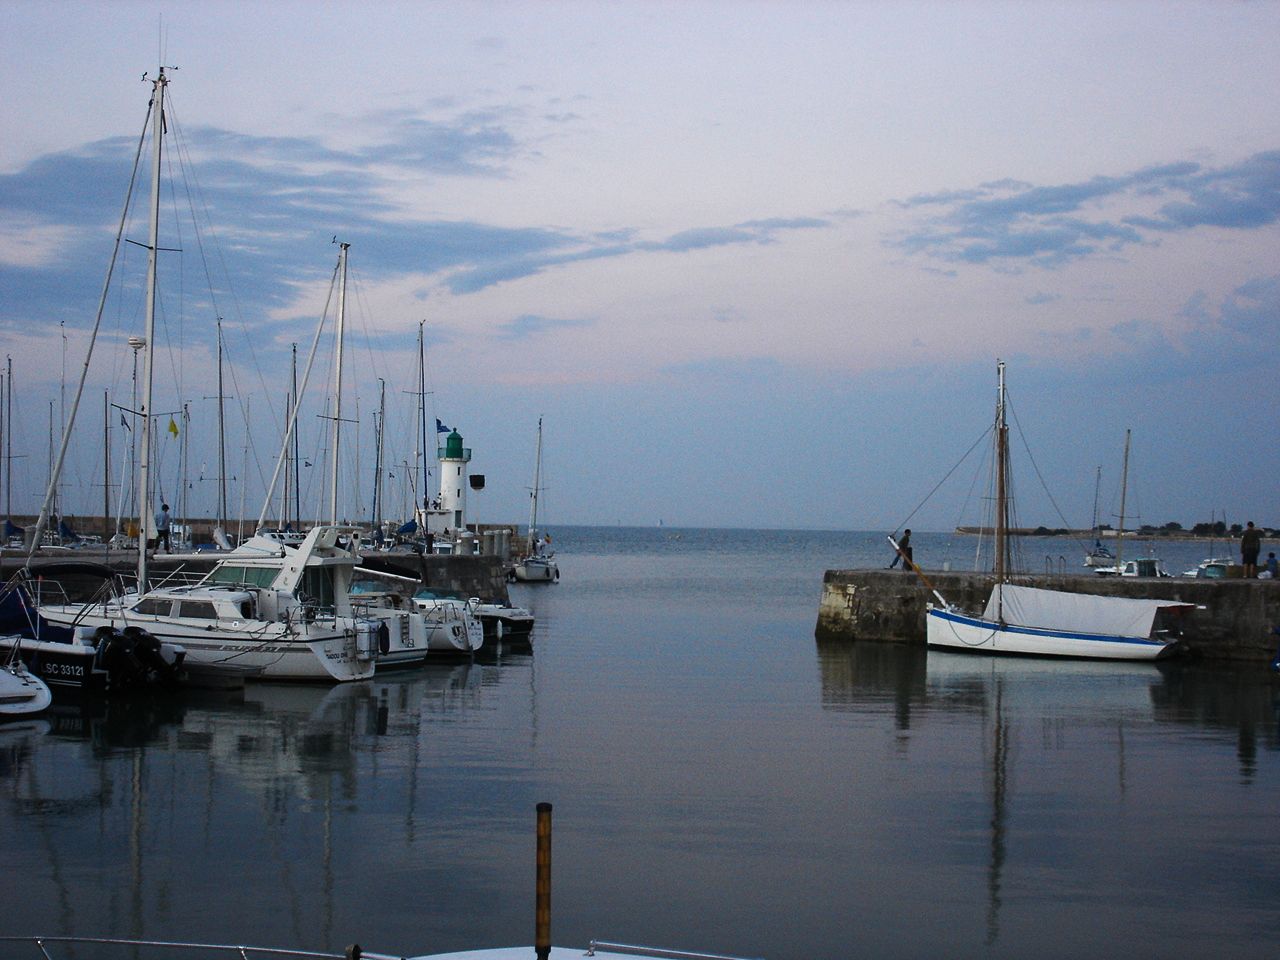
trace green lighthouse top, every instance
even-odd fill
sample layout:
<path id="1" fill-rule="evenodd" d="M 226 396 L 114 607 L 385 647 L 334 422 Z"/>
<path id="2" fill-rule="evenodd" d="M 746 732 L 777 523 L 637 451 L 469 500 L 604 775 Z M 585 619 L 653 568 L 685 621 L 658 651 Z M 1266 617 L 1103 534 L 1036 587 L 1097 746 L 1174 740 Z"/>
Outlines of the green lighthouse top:
<path id="1" fill-rule="evenodd" d="M 463 438 L 455 429 L 446 436 L 445 446 L 438 449 L 438 458 L 443 459 L 469 461 L 471 457 L 471 450 L 463 447 Z"/>

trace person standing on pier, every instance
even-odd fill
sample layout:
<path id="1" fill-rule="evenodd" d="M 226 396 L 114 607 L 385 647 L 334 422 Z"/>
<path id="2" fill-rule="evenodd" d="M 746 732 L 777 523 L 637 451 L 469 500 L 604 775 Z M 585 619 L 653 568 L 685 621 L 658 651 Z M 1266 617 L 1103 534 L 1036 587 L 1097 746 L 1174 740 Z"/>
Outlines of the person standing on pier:
<path id="1" fill-rule="evenodd" d="M 1261 547 L 1261 532 L 1256 529 L 1253 521 L 1249 521 L 1241 539 L 1241 553 L 1244 570 L 1243 574 L 1246 579 L 1257 578 L 1257 563 Z"/>
<path id="2" fill-rule="evenodd" d="M 156 516 L 157 539 L 156 546 L 157 552 L 163 542 L 165 552 L 171 552 L 169 504 L 162 503 L 161 511 Z"/>

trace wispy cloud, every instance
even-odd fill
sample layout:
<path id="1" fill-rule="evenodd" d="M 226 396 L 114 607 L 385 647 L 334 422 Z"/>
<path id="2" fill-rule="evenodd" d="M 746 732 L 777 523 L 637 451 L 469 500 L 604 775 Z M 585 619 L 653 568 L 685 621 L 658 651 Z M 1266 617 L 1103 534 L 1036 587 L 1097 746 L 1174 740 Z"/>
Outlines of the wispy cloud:
<path id="1" fill-rule="evenodd" d="M 177 189 L 185 203 L 207 213 L 223 248 L 220 254 L 238 298 L 256 303 L 267 317 L 295 302 L 299 287 L 313 282 L 330 268 L 323 251 L 332 236 L 353 244 L 364 276 L 376 279 L 420 274 L 456 295 L 463 295 L 574 263 L 648 253 L 686 254 L 722 246 L 773 243 L 785 232 L 826 228 L 828 220 L 808 217 L 754 219 L 731 225 L 692 226 L 659 239 L 643 239 L 626 227 L 603 233 L 579 232 L 551 226 L 501 226 L 477 221 L 425 219 L 396 195 L 395 177 L 432 175 L 489 178 L 505 176 L 505 164 L 526 149 L 497 112 L 473 112 L 443 122 L 403 114 L 383 117 L 377 144 L 350 149 L 330 147 L 313 138 L 256 136 L 204 127 L 182 132 L 183 150 L 170 153 L 187 178 Z M 0 319 L 36 316 L 77 323 L 98 286 L 138 141 L 118 136 L 40 159 L 17 173 L 0 176 L 0 213 L 23 254 L 0 260 L 7 301 L 0 305 Z M 128 235 L 144 236 L 144 229 L 135 225 Z"/>
<path id="2" fill-rule="evenodd" d="M 1237 164 L 1211 169 L 1190 161 L 1153 166 L 1120 176 L 1100 176 L 1078 183 L 1036 186 L 1013 180 L 997 181 L 969 189 L 917 195 L 897 203 L 903 210 L 928 212 L 926 218 L 890 242 L 908 251 L 949 262 L 1009 266 L 1021 264 L 1050 268 L 1083 258 L 1115 254 L 1132 245 L 1157 242 L 1160 234 L 1209 226 L 1230 229 L 1255 229 L 1280 221 L 1280 150 L 1257 154 Z M 1155 202 L 1152 213 L 1139 212 Z"/>
<path id="3" fill-rule="evenodd" d="M 553 330 L 560 329 L 584 327 L 592 325 L 592 321 L 581 319 L 560 319 L 530 314 L 524 314 L 500 326 L 497 336 L 502 340 L 526 340 Z"/>

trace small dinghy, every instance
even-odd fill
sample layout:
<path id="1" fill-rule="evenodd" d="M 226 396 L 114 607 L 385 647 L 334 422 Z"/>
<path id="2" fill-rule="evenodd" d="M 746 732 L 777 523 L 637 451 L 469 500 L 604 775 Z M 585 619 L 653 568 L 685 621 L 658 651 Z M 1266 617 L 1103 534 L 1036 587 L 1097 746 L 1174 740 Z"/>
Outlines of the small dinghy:
<path id="1" fill-rule="evenodd" d="M 14 650 L 0 665 L 0 719 L 17 716 L 26 716 L 38 713 L 48 708 L 52 699 L 50 690 L 43 680 L 29 672 L 17 653 L 15 644 Z"/>

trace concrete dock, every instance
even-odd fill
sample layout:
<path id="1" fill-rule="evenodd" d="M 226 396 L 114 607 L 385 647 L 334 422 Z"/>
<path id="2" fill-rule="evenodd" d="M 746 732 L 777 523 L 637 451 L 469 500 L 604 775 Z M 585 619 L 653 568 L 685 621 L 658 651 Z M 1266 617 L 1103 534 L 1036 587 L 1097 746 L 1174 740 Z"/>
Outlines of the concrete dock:
<path id="1" fill-rule="evenodd" d="M 1087 594 L 1182 601 L 1198 607 L 1185 619 L 1183 645 L 1189 654 L 1208 660 L 1270 661 L 1276 654 L 1278 638 L 1271 632 L 1280 625 L 1280 580 L 1202 580 L 1178 578 L 1125 578 L 1072 575 L 1030 575 L 1013 578 L 1014 583 Z M 829 570 L 825 574 L 815 633 L 820 641 L 874 641 L 924 646 L 926 603 L 936 602 L 928 587 L 914 573 L 880 570 Z M 977 612 L 984 607 L 994 581 L 990 574 L 925 571 L 930 582 L 951 603 Z"/>
<path id="2" fill-rule="evenodd" d="M 425 587 L 478 598 L 486 602 L 506 602 L 508 598 L 504 561 L 496 556 L 474 555 L 423 555 L 398 551 L 371 553 L 362 558 L 363 565 L 372 569 L 419 580 Z M 72 599 L 87 599 L 101 583 L 103 572 L 92 568 L 103 567 L 129 578 L 136 572 L 137 551 L 84 548 L 67 551 L 41 551 L 30 561 L 33 573 L 61 582 Z M 150 577 L 157 583 L 176 570 L 192 573 L 205 573 L 226 555 L 215 552 L 191 555 L 170 555 L 162 552 L 149 558 Z M 4 550 L 0 560 L 0 576 L 6 581 L 28 562 L 21 550 Z"/>

